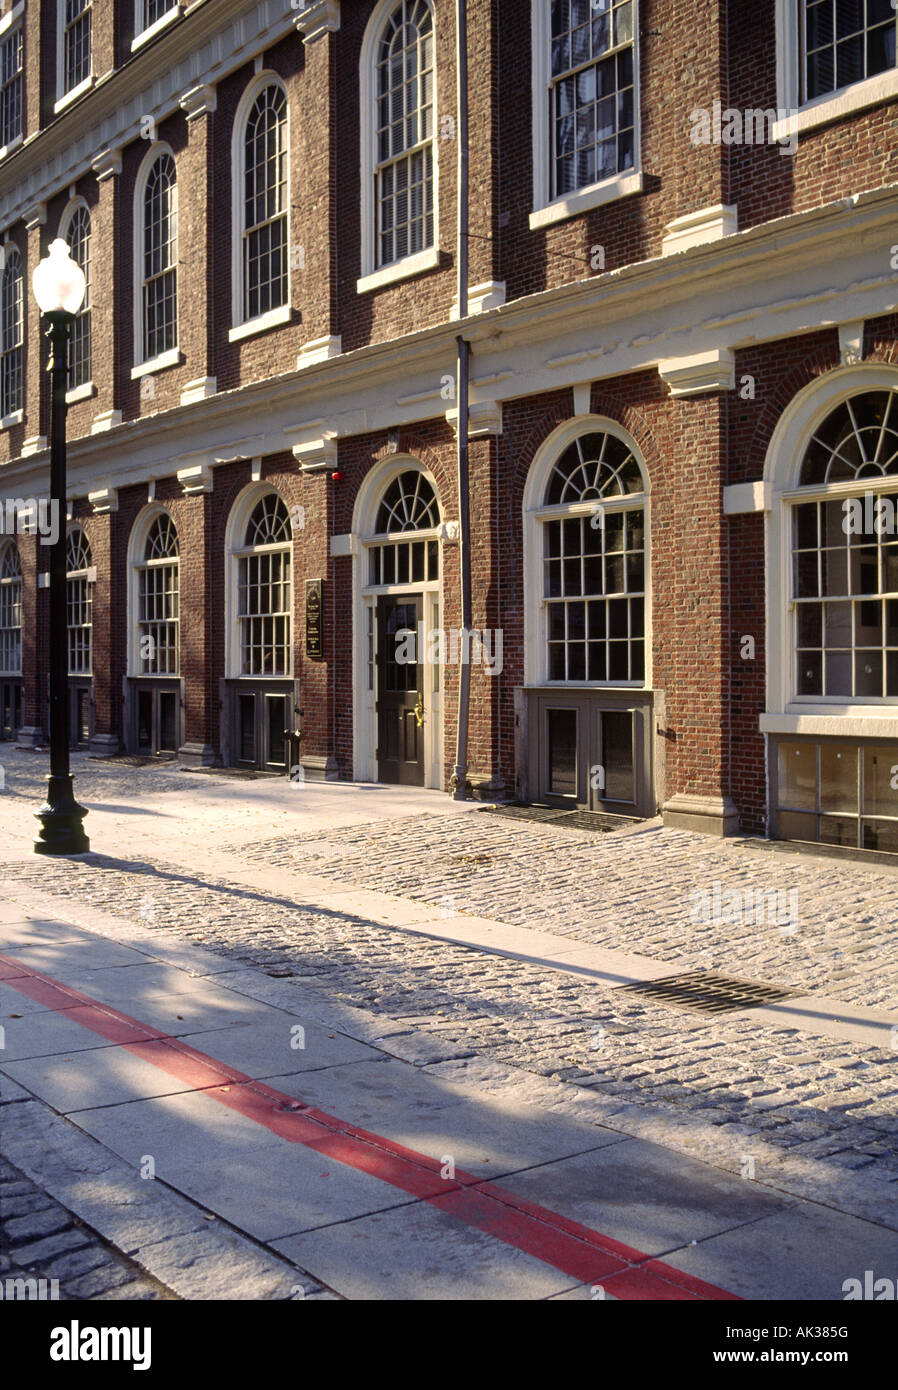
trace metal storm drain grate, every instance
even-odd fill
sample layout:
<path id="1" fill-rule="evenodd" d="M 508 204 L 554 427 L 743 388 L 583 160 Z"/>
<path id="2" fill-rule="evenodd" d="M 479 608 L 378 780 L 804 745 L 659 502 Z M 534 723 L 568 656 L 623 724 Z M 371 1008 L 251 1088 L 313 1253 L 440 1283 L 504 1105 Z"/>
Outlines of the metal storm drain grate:
<path id="1" fill-rule="evenodd" d="M 696 971 L 665 977 L 648 982 L 622 986 L 619 992 L 635 994 L 674 1008 L 711 1015 L 757 1007 L 791 998 L 795 992 L 759 982 L 749 981 L 707 971 Z"/>

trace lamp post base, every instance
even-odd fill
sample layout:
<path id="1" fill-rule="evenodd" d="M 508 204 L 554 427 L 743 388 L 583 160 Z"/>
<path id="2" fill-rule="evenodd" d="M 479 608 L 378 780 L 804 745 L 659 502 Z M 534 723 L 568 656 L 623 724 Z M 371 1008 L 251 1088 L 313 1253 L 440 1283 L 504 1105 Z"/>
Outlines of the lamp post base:
<path id="1" fill-rule="evenodd" d="M 91 848 L 82 823 L 88 811 L 75 801 L 73 791 L 73 777 L 69 774 L 61 776 L 50 775 L 47 779 L 48 787 L 47 801 L 35 815 L 43 824 L 34 842 L 34 852 L 47 855 L 72 855 L 86 852 Z"/>

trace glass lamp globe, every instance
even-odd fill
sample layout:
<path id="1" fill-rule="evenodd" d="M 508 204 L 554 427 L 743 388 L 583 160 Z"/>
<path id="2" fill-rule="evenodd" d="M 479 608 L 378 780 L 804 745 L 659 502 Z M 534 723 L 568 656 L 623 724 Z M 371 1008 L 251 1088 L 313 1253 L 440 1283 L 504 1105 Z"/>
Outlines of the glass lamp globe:
<path id="1" fill-rule="evenodd" d="M 58 238 L 50 244 L 47 256 L 42 259 L 34 270 L 32 281 L 34 294 L 41 312 L 45 314 L 62 310 L 73 314 L 77 312 L 83 302 L 86 286 L 84 273 L 70 255 L 69 248 L 64 240 Z"/>

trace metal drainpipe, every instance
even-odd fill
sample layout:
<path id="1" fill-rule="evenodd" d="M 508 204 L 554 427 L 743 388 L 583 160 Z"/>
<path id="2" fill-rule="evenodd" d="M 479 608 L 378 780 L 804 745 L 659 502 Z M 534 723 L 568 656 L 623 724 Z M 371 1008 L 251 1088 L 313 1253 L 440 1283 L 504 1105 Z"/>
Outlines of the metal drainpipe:
<path id="1" fill-rule="evenodd" d="M 459 675 L 456 756 L 453 774 L 454 799 L 466 800 L 466 792 L 470 682 L 471 574 L 470 545 L 468 432 L 468 369 L 469 345 L 460 333 L 457 337 L 457 467 L 460 534 L 459 544 L 462 602 L 462 624 L 461 661 Z M 456 32 L 458 177 L 457 226 L 458 316 L 462 323 L 468 314 L 468 113 L 467 70 L 467 15 L 466 0 L 456 0 Z"/>

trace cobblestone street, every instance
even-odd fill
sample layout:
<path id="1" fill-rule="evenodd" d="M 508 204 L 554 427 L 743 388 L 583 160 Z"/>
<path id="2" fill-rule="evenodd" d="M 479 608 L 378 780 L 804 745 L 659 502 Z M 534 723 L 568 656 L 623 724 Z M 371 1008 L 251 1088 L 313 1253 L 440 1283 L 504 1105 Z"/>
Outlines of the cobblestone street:
<path id="1" fill-rule="evenodd" d="M 887 1039 L 877 1046 L 760 1021 L 751 1010 L 710 1018 L 623 992 L 606 979 L 579 978 L 525 948 L 548 931 L 572 944 L 638 953 L 678 972 L 709 969 L 859 1006 L 895 1009 L 896 952 L 891 945 L 894 871 L 812 857 L 763 853 L 749 843 L 715 841 L 650 825 L 604 834 L 525 821 L 472 808 L 462 814 L 433 797 L 433 811 L 397 814 L 398 796 L 374 804 L 365 791 L 333 811 L 327 791 L 262 780 L 255 782 L 78 760 L 78 793 L 91 808 L 93 853 L 78 860 L 37 860 L 27 852 L 28 806 L 38 796 L 37 759 L 10 755 L 1 815 L 9 836 L 3 864 L 4 890 L 44 914 L 46 905 L 123 942 L 146 931 L 212 951 L 221 959 L 220 983 L 255 981 L 251 990 L 300 1016 L 356 1018 L 384 1050 L 450 1080 L 475 1081 L 484 1093 L 527 1092 L 551 1110 L 618 1127 L 742 1176 L 795 1196 L 811 1197 L 898 1229 L 898 1053 Z M 696 920 L 695 895 L 712 891 L 797 893 L 795 928 Z M 401 904 L 431 907 L 428 932 L 486 918 L 518 930 L 519 959 L 422 934 Z M 396 904 L 397 919 L 387 924 L 352 906 L 360 890 Z M 117 855 L 103 853 L 105 831 L 118 826 Z M 202 817 L 202 844 L 189 833 Z"/>

